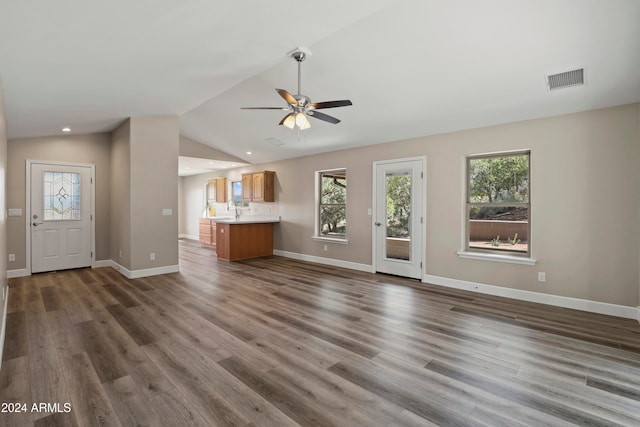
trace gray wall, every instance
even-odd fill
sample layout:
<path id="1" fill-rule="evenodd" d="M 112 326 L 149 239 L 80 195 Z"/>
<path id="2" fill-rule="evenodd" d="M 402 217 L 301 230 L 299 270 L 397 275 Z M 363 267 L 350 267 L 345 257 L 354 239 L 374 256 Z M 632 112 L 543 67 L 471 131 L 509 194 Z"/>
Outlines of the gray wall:
<path id="1" fill-rule="evenodd" d="M 8 217 L 8 252 L 16 255 L 16 261 L 9 263 L 8 270 L 26 269 L 26 232 L 25 228 L 26 202 L 26 160 L 62 161 L 80 163 L 95 164 L 96 186 L 96 260 L 106 260 L 110 258 L 110 168 L 110 136 L 107 132 L 97 134 L 71 135 L 23 139 L 13 139 L 8 142 L 8 157 L 7 180 L 8 184 L 7 203 L 7 208 L 21 208 L 23 212 L 23 217 Z"/>
<path id="2" fill-rule="evenodd" d="M 448 278 L 635 307 L 639 303 L 640 213 L 640 104 L 633 104 L 604 109 L 413 139 L 235 169 L 222 175 L 232 180 L 246 170 L 276 170 L 276 199 L 282 222 L 276 227 L 275 248 L 286 251 L 371 265 L 371 218 L 366 211 L 372 204 L 372 161 L 427 155 L 426 274 Z M 531 248 L 538 265 L 531 266 L 462 259 L 455 253 L 461 249 L 463 228 L 464 159 L 466 155 L 531 148 Z M 347 215 L 349 245 L 328 244 L 328 252 L 322 251 L 325 243 L 311 240 L 314 230 L 314 170 L 347 167 L 349 180 Z M 183 178 L 183 221 L 181 233 L 191 234 L 202 206 L 202 187 L 207 178 L 217 174 L 207 174 Z M 547 273 L 547 282 L 536 281 L 539 270 Z"/>
<path id="3" fill-rule="evenodd" d="M 135 270 L 178 265 L 178 180 L 179 118 L 175 116 L 160 116 L 156 117 L 131 118 L 130 160 L 131 164 L 130 176 L 131 228 L 131 268 Z M 162 216 L 162 209 L 171 209 L 172 216 Z M 148 255 L 153 252 L 157 255 L 155 261 L 150 260 Z"/>
<path id="4" fill-rule="evenodd" d="M 111 238 L 110 259 L 131 271 L 131 233 L 130 170 L 130 120 L 126 121 L 112 132 L 110 152 L 111 160 L 111 173 L 110 180 L 111 184 L 110 209 L 110 232 Z"/>
<path id="5" fill-rule="evenodd" d="M 113 260 L 129 270 L 178 265 L 177 239 L 178 233 L 178 185 L 177 180 L 179 132 L 177 116 L 163 117 L 132 118 L 110 133 L 75 135 L 21 139 L 15 139 L 8 142 L 7 180 L 8 186 L 6 199 L 8 208 L 21 208 L 24 216 L 8 218 L 7 237 L 8 244 L 7 253 L 14 253 L 17 259 L 8 265 L 9 270 L 26 269 L 26 160 L 64 161 L 78 163 L 92 163 L 96 165 L 96 260 Z M 162 216 L 162 208 L 172 209 L 172 216 Z M 156 252 L 156 261 L 149 261 L 149 252 Z M 6 263 L 7 256 L 2 261 Z"/>
<path id="6" fill-rule="evenodd" d="M 212 159 L 222 161 L 239 162 L 244 164 L 246 161 L 242 159 L 232 156 L 226 153 L 206 145 L 200 143 L 187 137 L 180 135 L 179 140 L 179 156 L 208 159 Z"/>
<path id="7" fill-rule="evenodd" d="M 6 178 L 7 176 L 7 132 L 5 110 L 2 81 L 0 78 L 0 213 L 0 309 L 0 365 L 1 367 L 2 352 L 4 341 L 4 334 L 6 323 L 5 298 L 3 298 L 8 290 L 7 285 L 7 223 L 6 216 L 7 184 Z"/>
<path id="8" fill-rule="evenodd" d="M 178 163 L 179 125 L 177 116 L 159 116 L 130 118 L 112 133 L 111 146 L 112 167 L 111 178 L 112 187 L 111 208 L 111 259 L 129 271 L 178 265 Z M 162 215 L 163 209 L 171 209 L 172 215 L 168 216 Z M 155 260 L 150 260 L 149 253 L 155 253 Z"/>

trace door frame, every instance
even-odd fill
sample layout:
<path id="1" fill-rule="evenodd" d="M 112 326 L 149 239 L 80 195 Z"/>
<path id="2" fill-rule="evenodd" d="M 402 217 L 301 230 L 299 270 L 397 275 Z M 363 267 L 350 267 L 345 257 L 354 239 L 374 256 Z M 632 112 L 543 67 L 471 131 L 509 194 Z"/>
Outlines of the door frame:
<path id="1" fill-rule="evenodd" d="M 95 174 L 95 164 L 70 162 L 52 161 L 26 159 L 26 180 L 25 217 L 26 261 L 26 275 L 32 275 L 31 256 L 31 169 L 32 165 L 37 164 L 61 166 L 80 167 L 86 167 L 90 168 L 90 173 L 91 177 L 90 188 L 91 195 L 90 206 L 91 223 L 90 227 L 91 237 L 91 268 L 95 267 L 96 258 L 95 241 L 95 189 L 96 185 Z"/>
<path id="2" fill-rule="evenodd" d="M 377 216 L 377 195 L 378 191 L 377 184 L 377 167 L 380 165 L 397 163 L 411 161 L 420 161 L 422 164 L 422 170 L 424 177 L 422 180 L 423 185 L 422 194 L 422 216 L 424 220 L 421 225 L 422 241 L 421 246 L 422 255 L 421 260 L 421 274 L 420 281 L 424 283 L 424 279 L 426 268 L 426 250 L 427 198 L 427 155 L 420 156 L 373 161 L 372 166 L 372 199 L 371 232 L 372 264 L 372 272 L 376 274 L 377 268 L 377 245 L 376 236 L 377 228 L 375 224 Z"/>

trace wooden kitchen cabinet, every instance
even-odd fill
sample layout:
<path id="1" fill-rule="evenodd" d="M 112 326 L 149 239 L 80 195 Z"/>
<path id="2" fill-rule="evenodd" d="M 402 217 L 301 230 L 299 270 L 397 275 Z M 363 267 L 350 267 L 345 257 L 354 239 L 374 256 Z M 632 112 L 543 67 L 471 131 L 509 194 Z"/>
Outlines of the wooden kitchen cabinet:
<path id="1" fill-rule="evenodd" d="M 245 201 L 252 201 L 253 199 L 252 194 L 252 184 L 253 186 L 252 174 L 243 174 L 242 177 L 242 200 Z"/>
<path id="2" fill-rule="evenodd" d="M 216 223 L 210 219 L 205 219 L 203 218 L 199 220 L 199 240 L 203 246 L 212 247 L 216 247 Z"/>
<path id="3" fill-rule="evenodd" d="M 217 242 L 216 249 L 218 258 L 231 261 L 240 260 L 273 255 L 273 223 L 217 223 L 216 236 Z"/>
<path id="4" fill-rule="evenodd" d="M 214 179 L 209 179 L 207 183 L 207 199 L 209 203 L 215 202 L 218 203 L 227 203 L 227 178 L 216 178 Z"/>
<path id="5" fill-rule="evenodd" d="M 243 201 L 264 202 L 275 202 L 275 172 L 271 171 L 262 171 L 249 174 L 242 174 L 243 197 Z"/>
<path id="6" fill-rule="evenodd" d="M 219 203 L 226 203 L 227 201 L 227 179 L 225 178 L 217 178 L 216 181 L 216 202 Z"/>

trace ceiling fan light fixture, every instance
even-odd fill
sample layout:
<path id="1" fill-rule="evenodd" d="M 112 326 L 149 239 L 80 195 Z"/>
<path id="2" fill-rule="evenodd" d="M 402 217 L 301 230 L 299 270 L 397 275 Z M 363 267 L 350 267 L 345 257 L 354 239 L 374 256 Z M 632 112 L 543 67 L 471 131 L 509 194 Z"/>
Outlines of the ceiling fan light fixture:
<path id="1" fill-rule="evenodd" d="M 282 124 L 286 127 L 290 129 L 292 129 L 295 127 L 296 123 L 296 119 L 294 115 L 295 114 L 289 114 L 285 119 Z"/>
<path id="2" fill-rule="evenodd" d="M 287 102 L 288 106 L 283 108 L 277 107 L 241 107 L 241 109 L 262 110 L 285 110 L 290 112 L 278 123 L 290 129 L 294 129 L 297 126 L 299 130 L 304 130 L 312 127 L 307 116 L 333 124 L 339 124 L 340 120 L 327 114 L 315 111 L 321 109 L 351 106 L 352 102 L 349 100 L 341 100 L 312 103 L 310 98 L 301 93 L 301 64 L 310 53 L 306 50 L 302 48 L 298 48 L 287 54 L 296 61 L 298 66 L 298 90 L 296 96 L 284 89 L 275 89 L 280 96 Z"/>
<path id="3" fill-rule="evenodd" d="M 298 112 L 295 116 L 295 124 L 302 130 L 310 128 L 310 124 L 305 114 L 301 112 Z"/>

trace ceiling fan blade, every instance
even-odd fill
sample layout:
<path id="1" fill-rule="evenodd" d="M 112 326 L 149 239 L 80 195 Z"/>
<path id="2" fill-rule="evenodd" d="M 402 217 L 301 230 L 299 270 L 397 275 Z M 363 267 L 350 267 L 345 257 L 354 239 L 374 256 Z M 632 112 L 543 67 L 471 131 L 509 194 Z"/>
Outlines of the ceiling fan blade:
<path id="1" fill-rule="evenodd" d="M 351 106 L 352 102 L 349 100 L 338 100 L 336 101 L 332 101 L 313 103 L 309 104 L 309 106 L 318 109 L 334 108 L 338 107 Z"/>
<path id="2" fill-rule="evenodd" d="M 340 120 L 336 118 L 320 112 L 316 111 L 309 111 L 308 114 L 311 117 L 328 122 L 333 124 L 337 124 L 340 123 Z"/>
<path id="3" fill-rule="evenodd" d="M 283 89 L 276 89 L 276 90 L 285 100 L 288 104 L 290 104 L 297 105 L 298 103 L 296 99 L 287 91 Z"/>
<path id="4" fill-rule="evenodd" d="M 283 107 L 241 107 L 241 109 L 252 110 L 289 110 L 289 108 Z"/>

